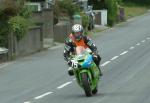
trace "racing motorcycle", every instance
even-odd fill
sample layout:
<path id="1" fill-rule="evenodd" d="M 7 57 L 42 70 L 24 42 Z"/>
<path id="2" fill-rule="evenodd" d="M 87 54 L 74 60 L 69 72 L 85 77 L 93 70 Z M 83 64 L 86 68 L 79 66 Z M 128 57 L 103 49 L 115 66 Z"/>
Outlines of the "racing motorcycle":
<path id="1" fill-rule="evenodd" d="M 92 96 L 92 95 L 97 93 L 98 91 L 98 83 L 100 78 L 99 73 L 100 73 L 98 68 L 94 62 L 93 59 L 92 55 L 92 51 L 89 48 L 85 49 L 83 48 L 85 47 L 79 46 L 81 47 L 76 47 L 76 56 L 75 54 L 72 58 L 72 64 L 73 72 L 76 78 L 76 80 L 80 87 L 84 90 L 85 94 L 87 97 Z"/>

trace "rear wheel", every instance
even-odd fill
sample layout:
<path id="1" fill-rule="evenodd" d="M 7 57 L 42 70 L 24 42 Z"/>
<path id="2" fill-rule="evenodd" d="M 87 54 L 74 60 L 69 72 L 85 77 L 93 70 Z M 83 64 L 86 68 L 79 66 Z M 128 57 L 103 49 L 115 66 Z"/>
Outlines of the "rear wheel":
<path id="1" fill-rule="evenodd" d="M 82 81 L 84 90 L 87 97 L 88 97 L 92 96 L 92 92 L 90 86 L 90 85 L 87 74 L 85 73 L 84 73 L 80 76 L 82 76 Z"/>

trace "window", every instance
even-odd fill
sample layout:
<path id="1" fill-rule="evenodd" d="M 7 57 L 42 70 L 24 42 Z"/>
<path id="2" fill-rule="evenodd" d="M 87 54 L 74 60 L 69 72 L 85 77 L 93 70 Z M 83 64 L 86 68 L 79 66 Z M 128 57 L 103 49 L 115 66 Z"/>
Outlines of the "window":
<path id="1" fill-rule="evenodd" d="M 35 2 L 37 3 L 26 3 L 25 5 L 32 11 L 41 11 L 41 3 Z"/>

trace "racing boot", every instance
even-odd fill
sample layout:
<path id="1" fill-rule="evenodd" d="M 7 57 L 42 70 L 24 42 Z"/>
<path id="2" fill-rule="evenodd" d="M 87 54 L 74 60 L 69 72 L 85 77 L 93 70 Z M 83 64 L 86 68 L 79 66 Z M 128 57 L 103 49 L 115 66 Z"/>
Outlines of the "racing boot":
<path id="1" fill-rule="evenodd" d="M 73 69 L 74 68 L 70 67 L 68 69 L 68 74 L 71 76 L 75 75 L 74 74 Z"/>
<path id="2" fill-rule="evenodd" d="M 99 66 L 98 67 L 100 74 L 100 76 L 103 76 L 102 72 Z"/>

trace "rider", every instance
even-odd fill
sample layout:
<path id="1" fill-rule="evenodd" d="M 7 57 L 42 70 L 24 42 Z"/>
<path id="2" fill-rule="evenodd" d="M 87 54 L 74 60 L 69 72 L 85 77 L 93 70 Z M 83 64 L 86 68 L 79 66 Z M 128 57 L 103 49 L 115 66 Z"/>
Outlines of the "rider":
<path id="1" fill-rule="evenodd" d="M 83 34 L 83 29 L 82 25 L 78 24 L 76 24 L 72 26 L 72 32 L 66 40 L 65 42 L 64 53 L 64 58 L 67 62 L 69 66 L 68 73 L 71 77 L 73 74 L 74 76 L 73 71 L 71 67 L 72 63 L 71 58 L 70 56 L 75 52 L 75 48 L 78 46 L 83 46 L 85 48 L 90 48 L 92 52 L 93 58 L 94 61 L 99 69 L 100 73 L 100 76 L 102 76 L 102 73 L 99 66 L 101 59 L 101 58 L 98 54 L 97 48 L 95 44 L 92 42 L 90 38 L 84 35 Z"/>

